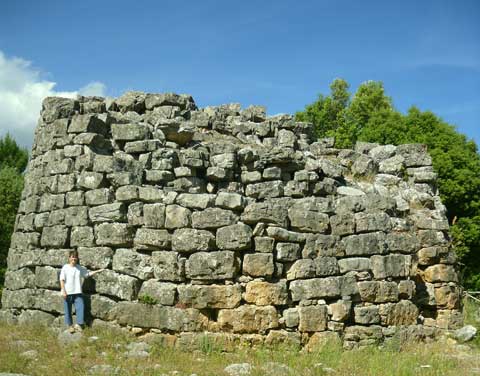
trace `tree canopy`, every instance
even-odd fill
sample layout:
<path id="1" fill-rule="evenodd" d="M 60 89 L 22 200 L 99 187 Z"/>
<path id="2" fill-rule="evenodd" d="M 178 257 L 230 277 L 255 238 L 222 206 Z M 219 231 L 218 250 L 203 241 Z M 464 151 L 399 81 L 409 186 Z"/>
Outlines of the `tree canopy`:
<path id="1" fill-rule="evenodd" d="M 446 207 L 456 252 L 464 266 L 466 287 L 480 289 L 480 156 L 475 142 L 458 132 L 455 127 L 447 123 L 430 111 L 424 111 L 412 106 L 405 115 L 395 109 L 391 98 L 387 96 L 381 82 L 369 81 L 361 84 L 353 96 L 348 92 L 349 85 L 344 79 L 335 79 L 331 85 L 329 95 L 319 95 L 318 99 L 296 115 L 297 120 L 313 122 L 318 137 L 335 137 L 337 147 L 344 148 L 353 146 L 356 141 L 362 141 L 397 145 L 407 143 L 421 143 L 427 145 L 435 169 L 438 174 L 438 184 L 441 197 Z"/>

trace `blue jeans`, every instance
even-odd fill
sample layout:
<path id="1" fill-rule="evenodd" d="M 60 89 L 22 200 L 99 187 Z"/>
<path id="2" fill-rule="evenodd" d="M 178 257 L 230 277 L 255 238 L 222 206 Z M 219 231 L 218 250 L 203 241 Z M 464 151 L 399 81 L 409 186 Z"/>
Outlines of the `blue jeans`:
<path id="1" fill-rule="evenodd" d="M 73 323 L 72 318 L 72 303 L 75 307 L 76 318 L 77 324 L 82 325 L 84 324 L 84 302 L 82 294 L 72 294 L 67 296 L 64 300 L 65 324 L 70 327 Z"/>

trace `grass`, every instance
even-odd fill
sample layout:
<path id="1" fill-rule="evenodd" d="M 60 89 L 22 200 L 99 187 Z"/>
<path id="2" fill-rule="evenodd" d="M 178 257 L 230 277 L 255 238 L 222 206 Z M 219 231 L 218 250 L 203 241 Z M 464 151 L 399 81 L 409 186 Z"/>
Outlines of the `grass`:
<path id="1" fill-rule="evenodd" d="M 248 363 L 253 365 L 251 376 L 268 375 L 280 376 L 285 375 L 344 375 L 373 376 L 406 375 L 418 376 L 480 374 L 480 342 L 478 338 L 470 344 L 471 350 L 459 348 L 448 340 L 431 344 L 412 344 L 400 350 L 393 346 L 381 349 L 373 347 L 354 351 L 344 351 L 337 345 L 326 346 L 322 351 L 311 353 L 302 352 L 283 346 L 275 348 L 259 347 L 254 349 L 240 345 L 232 352 L 223 352 L 221 347 L 206 336 L 200 340 L 198 350 L 186 351 L 163 346 L 158 343 L 152 343 L 149 358 L 130 358 L 125 355 L 127 343 L 142 341 L 126 331 L 100 328 L 87 328 L 81 341 L 77 344 L 66 346 L 59 344 L 56 334 L 48 328 L 21 325 L 15 326 L 0 324 L 0 372 L 21 373 L 29 375 L 88 375 L 91 368 L 95 365 L 109 365 L 120 369 L 120 375 L 195 375 L 199 376 L 226 375 L 225 367 L 234 363 Z M 472 301 L 465 305 L 466 322 L 480 327 L 480 306 Z M 26 350 L 37 350 L 36 359 L 28 359 L 21 355 Z M 275 369 L 280 364 L 290 367 L 290 373 L 283 373 Z M 97 336 L 97 340 L 92 342 L 87 338 Z"/>

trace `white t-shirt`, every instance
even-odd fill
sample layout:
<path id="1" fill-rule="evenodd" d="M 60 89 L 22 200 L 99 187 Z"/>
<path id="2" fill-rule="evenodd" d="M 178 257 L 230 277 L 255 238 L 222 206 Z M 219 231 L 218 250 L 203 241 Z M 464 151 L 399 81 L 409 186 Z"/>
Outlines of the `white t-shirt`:
<path id="1" fill-rule="evenodd" d="M 72 266 L 69 264 L 67 264 L 62 267 L 60 274 L 60 280 L 63 280 L 65 283 L 65 291 L 67 295 L 76 294 L 81 294 L 82 292 L 81 278 L 89 277 L 89 271 L 85 267 L 78 265 Z"/>

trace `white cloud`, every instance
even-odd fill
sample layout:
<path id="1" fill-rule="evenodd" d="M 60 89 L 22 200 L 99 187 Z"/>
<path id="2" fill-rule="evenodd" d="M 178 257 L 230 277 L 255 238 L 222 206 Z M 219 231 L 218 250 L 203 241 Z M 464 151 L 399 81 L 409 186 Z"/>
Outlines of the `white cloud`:
<path id="1" fill-rule="evenodd" d="M 88 84 L 76 91 L 61 92 L 55 90 L 56 83 L 46 80 L 42 78 L 42 72 L 32 66 L 31 62 L 17 57 L 9 58 L 0 50 L 0 137 L 5 135 L 8 131 L 20 145 L 30 148 L 33 141 L 34 131 L 41 108 L 41 104 L 44 98 L 48 96 L 59 96 L 73 98 L 79 94 L 84 95 L 90 95 L 105 96 L 105 92 L 106 86 L 100 82 L 92 82 Z"/>

